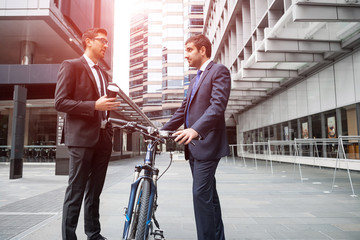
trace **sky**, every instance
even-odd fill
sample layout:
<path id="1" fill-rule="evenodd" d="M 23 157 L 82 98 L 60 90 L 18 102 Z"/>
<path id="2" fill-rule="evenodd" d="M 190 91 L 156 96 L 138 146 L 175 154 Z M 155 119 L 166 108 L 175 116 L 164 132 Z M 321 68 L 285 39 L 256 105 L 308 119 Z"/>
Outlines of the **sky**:
<path id="1" fill-rule="evenodd" d="M 133 10 L 134 6 L 134 1 L 125 1 L 115 0 L 115 10 L 114 17 L 115 21 L 114 28 L 114 48 L 113 71 L 113 80 L 128 96 L 129 90 L 129 56 L 130 34 L 130 14 Z"/>

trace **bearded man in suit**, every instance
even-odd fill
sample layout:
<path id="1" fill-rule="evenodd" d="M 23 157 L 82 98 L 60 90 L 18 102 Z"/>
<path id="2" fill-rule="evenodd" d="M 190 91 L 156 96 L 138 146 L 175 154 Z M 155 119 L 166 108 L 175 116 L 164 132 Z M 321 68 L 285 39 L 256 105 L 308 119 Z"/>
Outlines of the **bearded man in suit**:
<path id="1" fill-rule="evenodd" d="M 190 37 L 185 44 L 185 57 L 188 61 L 190 67 L 194 67 L 198 69 L 197 76 L 192 79 L 189 86 L 187 95 L 180 108 L 176 111 L 171 119 L 164 125 L 163 130 L 176 130 L 184 123 L 184 130 L 177 131 L 174 135 L 178 135 L 175 141 L 185 145 L 185 158 L 189 160 L 193 178 L 193 199 L 195 218 L 197 230 L 197 236 L 199 240 L 221 240 L 225 239 L 223 222 L 222 221 L 220 203 L 216 188 L 215 172 L 221 157 L 225 156 L 229 154 L 229 148 L 226 134 L 226 130 L 224 114 L 227 104 L 229 98 L 231 82 L 229 70 L 222 64 L 217 64 L 210 60 L 211 54 L 211 44 L 206 36 L 201 34 Z M 193 141 L 194 145 L 188 144 Z"/>
<path id="2" fill-rule="evenodd" d="M 107 239 L 100 234 L 99 208 L 100 198 L 112 149 L 112 140 L 113 132 L 111 124 L 107 120 L 107 111 L 118 109 L 120 102 L 115 102 L 116 98 L 107 98 L 106 90 L 110 80 L 108 75 L 99 67 L 98 62 L 103 59 L 108 45 L 107 30 L 99 28 L 94 28 L 83 32 L 82 43 L 85 50 L 83 55 L 77 59 L 67 60 L 62 63 L 58 73 L 58 79 L 55 94 L 55 107 L 57 111 L 66 113 L 65 122 L 63 130 L 64 141 L 70 155 L 69 168 L 69 180 L 65 195 L 63 208 L 62 231 L 63 239 L 72 240 L 77 239 L 75 232 L 83 199 L 84 199 L 84 225 L 87 239 L 96 240 Z"/>

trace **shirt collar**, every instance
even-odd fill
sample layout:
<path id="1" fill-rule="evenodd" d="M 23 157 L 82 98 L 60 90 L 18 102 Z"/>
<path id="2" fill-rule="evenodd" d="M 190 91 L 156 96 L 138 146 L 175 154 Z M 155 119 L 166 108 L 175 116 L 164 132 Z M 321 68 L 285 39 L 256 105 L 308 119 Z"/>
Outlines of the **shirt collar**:
<path id="1" fill-rule="evenodd" d="M 84 57 L 90 67 L 91 68 L 95 66 L 96 64 L 85 54 L 83 54 Z"/>
<path id="2" fill-rule="evenodd" d="M 199 71 L 200 69 L 203 73 L 206 69 L 206 68 L 211 61 L 211 59 L 209 59 L 200 67 Z"/>

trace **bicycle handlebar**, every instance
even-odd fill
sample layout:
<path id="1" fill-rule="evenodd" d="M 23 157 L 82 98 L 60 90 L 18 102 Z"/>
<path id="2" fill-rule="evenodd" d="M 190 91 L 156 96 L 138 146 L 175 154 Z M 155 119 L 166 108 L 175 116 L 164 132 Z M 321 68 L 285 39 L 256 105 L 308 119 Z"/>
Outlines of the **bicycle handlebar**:
<path id="1" fill-rule="evenodd" d="M 175 132 L 173 131 L 167 131 L 159 130 L 153 127 L 148 127 L 138 124 L 135 122 L 130 122 L 119 119 L 111 118 L 109 118 L 109 122 L 112 123 L 122 126 L 135 129 L 135 130 L 139 130 L 144 131 L 148 134 L 151 135 L 157 135 L 161 137 L 162 138 L 169 139 L 173 139 L 176 137 L 171 135 Z"/>
<path id="2" fill-rule="evenodd" d="M 146 127 L 136 123 L 137 122 L 131 122 L 119 119 L 111 118 L 109 118 L 109 122 L 112 123 L 122 126 L 128 125 L 129 127 L 138 128 L 145 131 L 150 134 L 152 134 L 150 129 L 148 129 L 153 127 Z"/>
<path id="3" fill-rule="evenodd" d="M 109 122 L 118 125 L 122 126 L 126 128 L 137 130 L 144 133 L 148 136 L 155 139 L 170 139 L 174 140 L 177 136 L 173 136 L 174 131 L 160 130 L 156 128 L 152 127 L 148 127 L 138 124 L 135 122 L 131 122 L 119 119 L 111 118 L 109 118 Z M 191 144 L 195 146 L 195 143 L 191 141 L 190 144 Z"/>
<path id="4" fill-rule="evenodd" d="M 117 124 L 122 125 L 122 126 L 127 124 L 128 123 L 130 122 L 119 119 L 111 118 L 111 117 L 108 119 L 110 123 L 114 123 Z"/>

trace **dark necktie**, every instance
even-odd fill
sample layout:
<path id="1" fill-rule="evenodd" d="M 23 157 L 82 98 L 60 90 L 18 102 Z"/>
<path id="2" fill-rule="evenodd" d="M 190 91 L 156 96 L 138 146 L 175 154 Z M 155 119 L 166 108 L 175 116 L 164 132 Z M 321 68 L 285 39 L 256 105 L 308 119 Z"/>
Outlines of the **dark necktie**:
<path id="1" fill-rule="evenodd" d="M 99 79 L 101 92 L 100 93 L 101 96 L 104 96 L 105 95 L 104 86 L 104 82 L 100 71 L 100 67 L 98 65 L 94 65 L 94 67 L 97 72 Z M 106 118 L 106 116 L 105 111 L 101 111 L 102 115 L 102 120 L 105 120 Z"/>
<path id="2" fill-rule="evenodd" d="M 198 70 L 197 73 L 195 82 L 191 91 L 191 95 L 189 101 L 186 114 L 186 127 L 189 127 L 188 119 L 189 113 L 189 108 L 192 100 L 197 88 L 197 86 L 199 82 L 201 76 L 202 70 Z"/>

